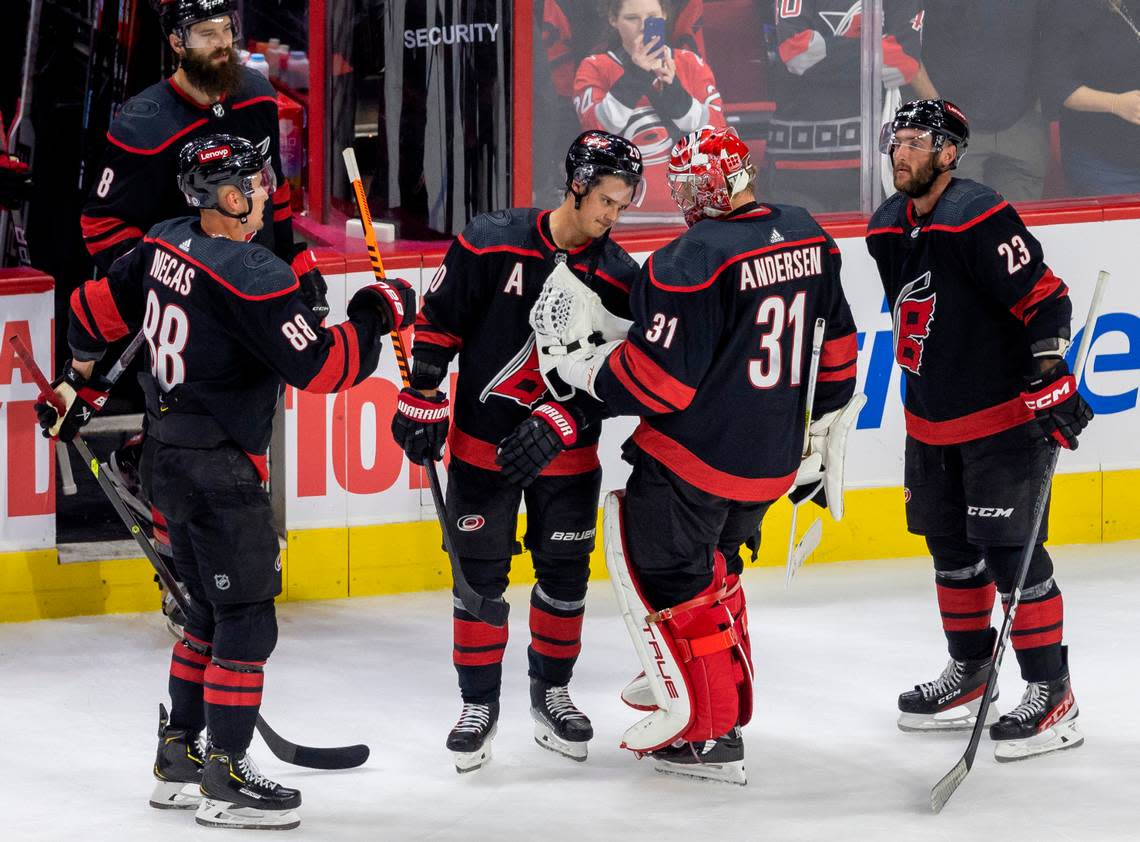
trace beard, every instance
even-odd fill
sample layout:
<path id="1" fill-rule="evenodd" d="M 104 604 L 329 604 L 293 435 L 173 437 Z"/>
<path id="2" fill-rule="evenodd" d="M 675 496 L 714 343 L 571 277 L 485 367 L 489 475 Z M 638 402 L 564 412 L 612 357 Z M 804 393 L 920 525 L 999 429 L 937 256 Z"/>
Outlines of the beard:
<path id="1" fill-rule="evenodd" d="M 241 68 L 236 51 L 231 48 L 185 49 L 180 66 L 185 70 L 187 78 L 193 86 L 211 97 L 218 97 L 232 94 L 238 89 L 241 79 Z M 226 56 L 226 61 L 220 64 L 215 63 L 222 56 Z"/>
<path id="2" fill-rule="evenodd" d="M 909 176 L 901 175 L 897 172 L 893 174 L 895 189 L 914 199 L 920 198 L 929 193 L 941 172 L 934 169 L 933 156 L 917 169 L 913 169 Z"/>

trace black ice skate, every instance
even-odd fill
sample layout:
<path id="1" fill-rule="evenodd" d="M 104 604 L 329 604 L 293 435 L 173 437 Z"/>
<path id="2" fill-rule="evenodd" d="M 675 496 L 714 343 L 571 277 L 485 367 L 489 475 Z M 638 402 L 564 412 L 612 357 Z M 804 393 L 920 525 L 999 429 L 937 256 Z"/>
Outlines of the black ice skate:
<path id="1" fill-rule="evenodd" d="M 196 814 L 196 823 L 207 826 L 249 829 L 286 830 L 298 827 L 300 820 L 296 810 L 301 804 L 301 795 L 298 790 L 286 788 L 262 775 L 246 752 L 231 753 L 211 748 L 206 759 L 201 782 L 202 800 Z"/>
<path id="2" fill-rule="evenodd" d="M 460 774 L 476 770 L 489 763 L 492 757 L 492 743 L 497 730 L 497 721 L 499 713 L 498 701 L 485 704 L 464 703 L 459 719 L 447 738 L 446 747 L 453 752 L 456 771 Z"/>
<path id="3" fill-rule="evenodd" d="M 991 661 L 986 659 L 963 661 L 951 659 L 938 679 L 918 685 L 912 690 L 900 694 L 898 701 L 900 713 L 898 724 L 900 730 L 911 732 L 970 730 L 976 721 Z M 987 711 L 986 725 L 996 721 L 999 714 L 992 703 L 999 696 L 995 685 L 990 707 Z"/>
<path id="4" fill-rule="evenodd" d="M 1019 704 L 990 727 L 990 738 L 998 742 L 995 748 L 995 759 L 1000 762 L 1022 760 L 1038 755 L 1080 746 L 1084 739 L 1076 724 L 1079 711 L 1073 695 L 1065 657 L 1066 671 L 1062 676 L 1052 681 L 1029 683 Z"/>
<path id="5" fill-rule="evenodd" d="M 535 722 L 535 740 L 540 746 L 580 762 L 587 760 L 587 743 L 593 736 L 592 724 L 586 715 L 578 709 L 570 698 L 566 685 L 553 685 L 540 679 L 531 678 L 530 686 L 531 714 Z"/>
<path id="6" fill-rule="evenodd" d="M 741 730 L 738 725 L 726 734 L 714 740 L 695 742 L 680 741 L 668 747 L 652 752 L 650 756 L 655 760 L 654 767 L 658 772 L 743 785 L 747 782 L 743 760 L 744 748 Z"/>
<path id="7" fill-rule="evenodd" d="M 160 705 L 159 739 L 156 759 L 153 770 L 156 783 L 149 802 L 151 806 L 160 809 L 196 809 L 201 801 L 200 785 L 204 761 L 196 732 L 169 727 L 167 712 L 164 705 Z"/>

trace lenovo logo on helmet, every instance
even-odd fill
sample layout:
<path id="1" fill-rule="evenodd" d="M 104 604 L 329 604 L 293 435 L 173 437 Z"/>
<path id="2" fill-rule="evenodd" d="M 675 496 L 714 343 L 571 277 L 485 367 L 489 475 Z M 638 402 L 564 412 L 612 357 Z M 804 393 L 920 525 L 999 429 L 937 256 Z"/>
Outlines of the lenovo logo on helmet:
<path id="1" fill-rule="evenodd" d="M 587 136 L 581 140 L 582 145 L 592 148 L 599 149 L 607 149 L 611 144 L 610 139 L 604 135 L 595 133 Z"/>
<path id="2" fill-rule="evenodd" d="M 201 165 L 212 161 L 221 160 L 231 157 L 233 153 L 232 148 L 228 146 L 221 146 L 199 151 L 196 158 Z"/>

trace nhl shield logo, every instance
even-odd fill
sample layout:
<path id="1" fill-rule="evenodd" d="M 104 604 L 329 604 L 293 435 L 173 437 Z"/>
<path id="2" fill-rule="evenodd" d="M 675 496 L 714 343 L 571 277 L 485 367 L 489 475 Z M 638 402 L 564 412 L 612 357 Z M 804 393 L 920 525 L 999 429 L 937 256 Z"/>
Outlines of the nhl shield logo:
<path id="1" fill-rule="evenodd" d="M 212 108 L 212 112 L 214 116 L 220 119 L 225 116 L 225 108 L 221 101 L 213 104 Z"/>
<path id="2" fill-rule="evenodd" d="M 230 580 L 227 574 L 216 574 L 213 579 L 218 590 L 227 590 L 230 586 Z"/>

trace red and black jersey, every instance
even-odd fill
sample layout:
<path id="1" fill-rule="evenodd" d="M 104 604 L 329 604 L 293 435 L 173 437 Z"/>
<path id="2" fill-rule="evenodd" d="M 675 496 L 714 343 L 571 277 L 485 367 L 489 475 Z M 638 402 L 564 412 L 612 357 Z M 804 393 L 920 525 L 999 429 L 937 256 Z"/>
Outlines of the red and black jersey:
<path id="1" fill-rule="evenodd" d="M 875 260 L 893 317 L 896 360 L 906 376 L 904 407 L 908 435 L 932 445 L 956 444 L 997 433 L 1033 419 L 1020 396 L 1024 377 L 1036 371 L 1032 356 L 1055 347 L 1057 339 L 1069 339 L 1071 310 L 1067 286 L 1045 264 L 1041 247 L 1012 206 L 992 189 L 967 179 L 953 179 L 929 216 L 917 218 L 912 201 L 900 192 L 886 200 L 871 219 L 866 239 L 869 252 Z"/>
<path id="2" fill-rule="evenodd" d="M 780 61 L 769 78 L 769 90 L 778 107 L 771 118 L 767 154 L 778 169 L 852 169 L 860 167 L 861 97 L 860 93 L 862 0 L 773 0 L 776 8 L 776 42 Z M 893 88 L 910 81 L 918 71 L 923 15 L 921 0 L 888 0 L 885 4 L 882 43 L 884 85 Z"/>
<path id="3" fill-rule="evenodd" d="M 821 317 L 827 321 L 813 412 L 817 415 L 844 406 L 854 393 L 857 349 L 855 325 L 840 283 L 841 257 L 833 240 L 803 208 L 749 203 L 725 218 L 703 220 L 649 258 L 630 291 L 634 323 L 627 339 L 613 350 L 595 380 L 595 391 L 612 413 L 645 416 L 632 437 L 635 444 L 688 483 L 711 494 L 737 501 L 771 501 L 788 491 L 800 463 L 814 322 Z"/>
<path id="4" fill-rule="evenodd" d="M 496 445 L 530 414 L 531 408 L 549 397 L 539 370 L 533 331 L 529 325 L 529 314 L 556 261 L 563 261 L 598 294 L 607 310 L 623 318 L 629 318 L 628 293 L 638 266 L 622 248 L 608 238 L 595 240 L 571 252 L 556 248 L 549 227 L 549 212 L 526 207 L 480 215 L 456 238 L 426 292 L 416 326 L 413 356 L 443 370 L 458 353 L 458 375 L 449 445 L 452 455 L 480 468 L 499 471 L 494 461 Z M 559 475 L 579 473 L 596 468 L 601 406 L 586 395 L 572 398 L 592 422 L 579 433 L 577 445 L 558 455 L 542 474 Z"/>
<path id="5" fill-rule="evenodd" d="M 126 102 L 108 131 L 106 150 L 80 218 L 85 245 L 101 271 L 106 273 L 116 258 L 130 250 L 152 226 L 161 221 L 187 215 L 189 208 L 177 185 L 178 153 L 190 141 L 210 134 L 227 133 L 247 139 L 269 156 L 279 185 L 265 211 L 265 224 L 254 240 L 290 263 L 293 255 L 292 213 L 290 206 L 290 188 L 281 167 L 277 93 L 260 74 L 243 68 L 242 81 L 237 92 L 212 106 L 203 106 L 189 98 L 171 78 L 154 84 Z"/>
<path id="6" fill-rule="evenodd" d="M 312 314 L 300 296 L 298 280 L 289 266 L 262 246 L 205 235 L 195 217 L 183 217 L 156 224 L 130 253 L 115 261 L 107 277 L 86 282 L 72 294 L 68 339 L 76 360 L 100 359 L 109 343 L 141 327 L 148 341 L 151 373 L 160 391 L 185 411 L 211 416 L 235 444 L 254 456 L 264 455 L 269 444 L 272 420 L 284 381 L 300 389 L 317 392 L 338 392 L 359 383 L 376 370 L 385 324 L 377 308 L 360 308 L 346 321 L 328 328 L 312 324 Z"/>

